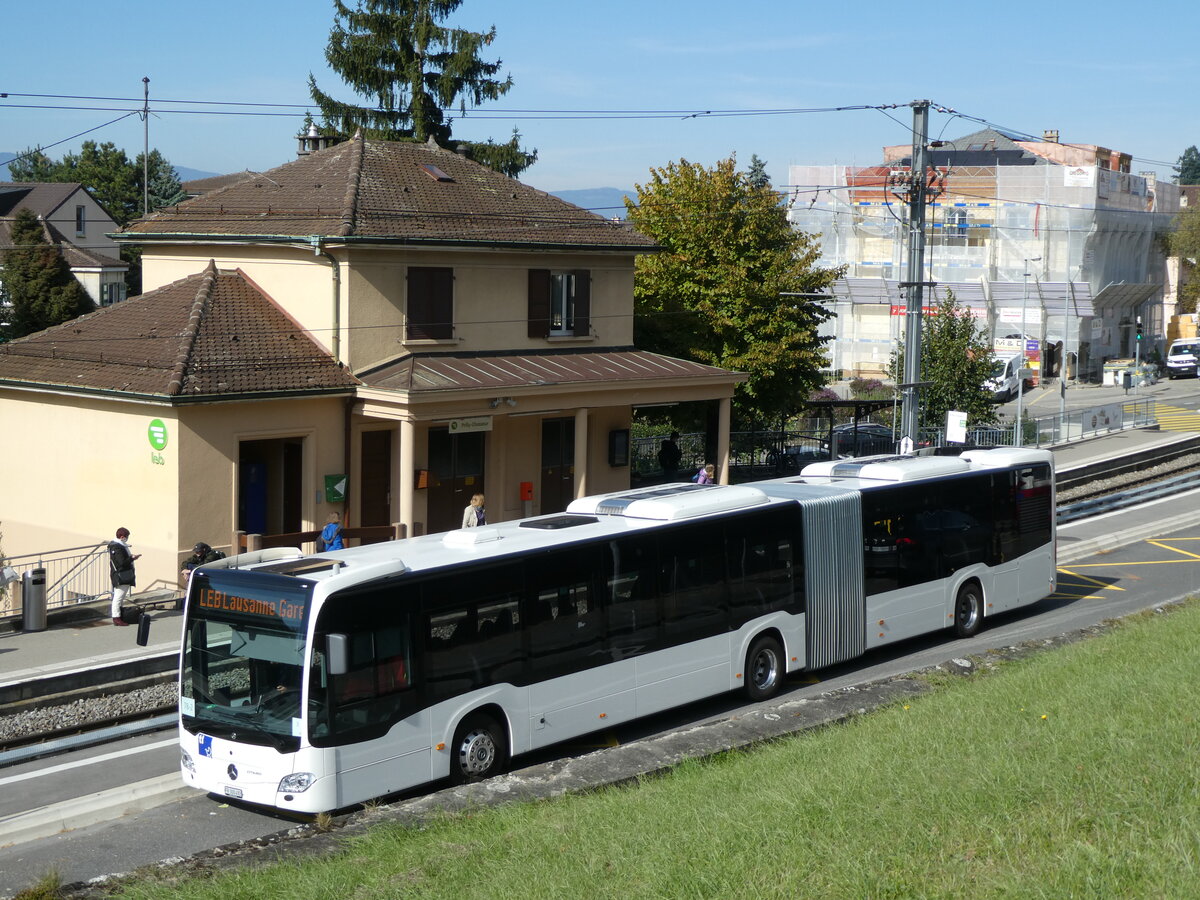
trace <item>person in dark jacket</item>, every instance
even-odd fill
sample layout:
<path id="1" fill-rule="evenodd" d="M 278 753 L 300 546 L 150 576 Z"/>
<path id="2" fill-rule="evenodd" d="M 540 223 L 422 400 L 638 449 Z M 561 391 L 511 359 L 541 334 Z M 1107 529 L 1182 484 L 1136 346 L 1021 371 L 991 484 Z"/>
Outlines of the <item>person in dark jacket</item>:
<path id="1" fill-rule="evenodd" d="M 678 474 L 678 470 L 682 460 L 682 451 L 678 446 L 679 432 L 672 431 L 669 438 L 661 441 L 657 457 L 665 481 L 674 481 Z"/>
<path id="2" fill-rule="evenodd" d="M 194 545 L 192 555 L 185 559 L 181 571 L 181 578 L 185 585 L 193 570 L 204 564 L 225 558 L 225 554 L 212 548 L 207 543 L 198 542 Z"/>
<path id="3" fill-rule="evenodd" d="M 127 528 L 121 527 L 116 530 L 114 540 L 110 541 L 107 547 L 110 559 L 110 574 L 112 586 L 111 616 L 114 626 L 129 625 L 122 617 L 122 604 L 130 595 L 136 580 L 134 561 L 142 554 L 132 554 L 128 540 L 131 534 Z"/>

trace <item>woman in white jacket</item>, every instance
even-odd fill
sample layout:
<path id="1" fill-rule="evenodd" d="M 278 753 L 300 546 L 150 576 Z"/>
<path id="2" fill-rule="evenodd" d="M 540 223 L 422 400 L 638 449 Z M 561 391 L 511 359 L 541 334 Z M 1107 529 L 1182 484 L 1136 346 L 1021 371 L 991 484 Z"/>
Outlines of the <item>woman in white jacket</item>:
<path id="1" fill-rule="evenodd" d="M 463 517 L 462 528 L 469 528 L 487 524 L 484 503 L 484 493 L 476 492 L 472 497 L 469 504 L 464 510 Z"/>

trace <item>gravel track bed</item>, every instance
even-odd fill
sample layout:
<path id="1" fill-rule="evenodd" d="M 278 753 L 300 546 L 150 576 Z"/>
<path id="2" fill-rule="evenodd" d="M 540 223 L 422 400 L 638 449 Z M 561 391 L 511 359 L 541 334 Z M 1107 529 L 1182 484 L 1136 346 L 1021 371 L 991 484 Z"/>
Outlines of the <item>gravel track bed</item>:
<path id="1" fill-rule="evenodd" d="M 1181 456 L 1164 463 L 1135 472 L 1126 473 L 1109 478 L 1097 478 L 1086 483 L 1057 493 L 1057 500 L 1060 505 L 1101 496 L 1127 489 L 1134 486 L 1183 474 L 1200 468 L 1200 453 Z"/>
<path id="2" fill-rule="evenodd" d="M 150 711 L 175 704 L 178 694 L 177 684 L 170 682 L 121 693 L 76 700 L 60 705 L 26 709 L 9 715 L 0 715 L 0 743 L 30 737 L 61 729 L 82 728 L 91 723 L 117 716 Z"/>

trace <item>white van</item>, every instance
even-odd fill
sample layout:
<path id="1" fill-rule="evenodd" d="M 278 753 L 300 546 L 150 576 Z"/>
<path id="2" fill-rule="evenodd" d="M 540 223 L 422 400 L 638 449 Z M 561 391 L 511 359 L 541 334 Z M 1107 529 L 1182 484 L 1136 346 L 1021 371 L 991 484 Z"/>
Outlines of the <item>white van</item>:
<path id="1" fill-rule="evenodd" d="M 1172 341 L 1167 356 L 1167 372 L 1170 380 L 1185 375 L 1196 376 L 1198 360 L 1200 356 L 1200 338 L 1185 338 Z"/>
<path id="2" fill-rule="evenodd" d="M 1006 402 L 1018 394 L 1019 386 L 1019 374 L 1022 368 L 1022 359 L 1021 354 L 1008 354 L 996 356 L 992 376 L 985 384 L 985 388 L 991 391 L 995 400 L 1001 403 Z"/>

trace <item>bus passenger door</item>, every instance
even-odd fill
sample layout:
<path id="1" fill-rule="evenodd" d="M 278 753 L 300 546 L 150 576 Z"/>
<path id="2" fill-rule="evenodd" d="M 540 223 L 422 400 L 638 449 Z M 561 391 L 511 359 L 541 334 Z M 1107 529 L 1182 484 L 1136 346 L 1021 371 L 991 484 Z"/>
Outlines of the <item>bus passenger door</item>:
<path id="1" fill-rule="evenodd" d="M 540 747 L 594 731 L 635 717 L 634 660 L 615 660 L 607 644 L 606 610 L 600 587 L 600 546 L 594 546 L 565 552 L 554 552 L 530 558 L 526 567 L 527 589 L 525 616 L 530 662 L 529 710 L 531 747 Z"/>
<path id="2" fill-rule="evenodd" d="M 722 528 L 706 524 L 675 529 L 660 535 L 660 580 L 661 626 L 660 648 L 637 659 L 638 715 L 644 715 L 729 690 L 730 659 L 729 606 L 726 571 L 726 555 Z"/>

